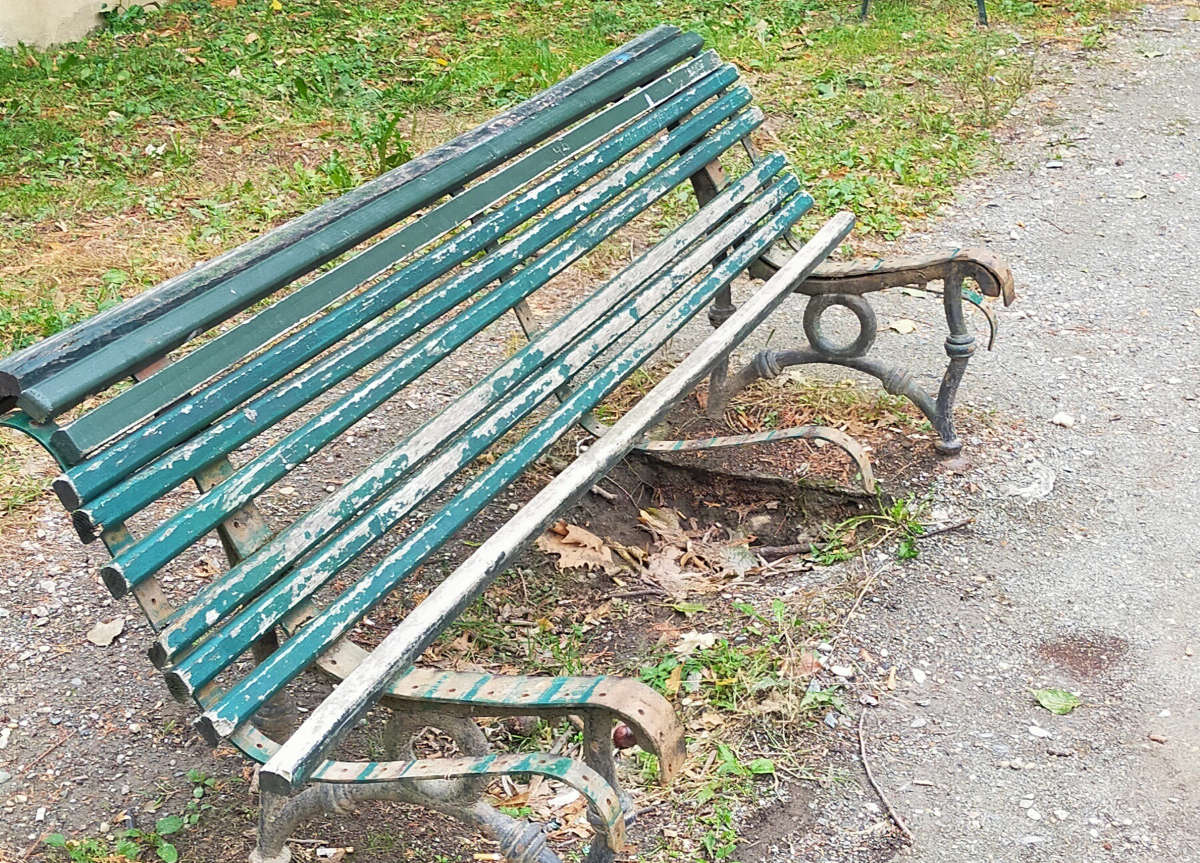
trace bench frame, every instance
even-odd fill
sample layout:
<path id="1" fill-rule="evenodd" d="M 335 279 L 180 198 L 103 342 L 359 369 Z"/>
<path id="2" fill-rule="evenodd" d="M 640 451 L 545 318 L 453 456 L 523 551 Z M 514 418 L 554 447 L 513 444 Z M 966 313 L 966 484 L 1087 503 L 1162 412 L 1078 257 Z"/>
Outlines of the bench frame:
<path id="1" fill-rule="evenodd" d="M 775 376 L 786 366 L 810 363 L 836 364 L 873 375 L 892 393 L 907 396 L 939 432 L 938 450 L 949 455 L 962 449 L 953 424 L 953 404 L 975 341 L 963 318 L 964 299 L 985 311 L 994 340 L 996 321 L 980 294 L 1012 302 L 1012 278 L 1006 266 L 984 251 L 888 260 L 824 263 L 853 227 L 852 216 L 837 215 L 802 246 L 788 238 L 752 265 L 751 273 L 767 280 L 738 308 L 728 287 L 719 290 L 708 308 L 713 332 L 615 424 L 606 427 L 589 414 L 579 423 L 598 439 L 438 585 L 370 654 L 344 637 L 318 659 L 315 668 L 342 682 L 282 745 L 271 737 L 295 718 L 289 701 L 276 697 L 249 723 L 227 729 L 202 720 L 197 727 L 211 743 L 226 738 L 266 766 L 260 771 L 261 809 L 254 863 L 286 863 L 286 841 L 299 823 L 322 813 L 342 813 L 364 799 L 402 800 L 442 812 L 492 835 L 510 861 L 557 862 L 539 827 L 507 817 L 480 800 L 488 777 L 506 773 L 541 774 L 572 784 L 589 798 L 588 818 L 605 840 L 591 842 L 587 863 L 607 863 L 621 847 L 633 808 L 617 782 L 611 735 L 614 718 L 627 723 L 642 746 L 658 754 L 664 782 L 684 761 L 683 734 L 669 704 L 639 684 L 608 678 L 504 678 L 505 691 L 490 700 L 466 701 L 453 694 L 501 678 L 449 674 L 412 666 L 425 648 L 485 589 L 530 539 L 632 450 L 675 451 L 804 438 L 821 438 L 844 448 L 858 465 L 865 488 L 875 489 L 869 462 L 859 445 L 839 430 L 813 426 L 699 440 L 651 441 L 645 434 L 705 376 L 709 378 L 708 413 L 719 417 L 733 395 L 756 380 Z M 327 261 L 346 250 L 320 240 L 330 214 L 361 206 L 367 219 L 372 200 L 357 191 L 85 323 L 0 363 L 0 412 L 19 404 L 23 411 L 0 416 L 0 423 L 32 437 L 65 469 L 78 462 L 87 443 L 72 439 L 54 422 L 55 404 L 78 404 L 104 380 L 74 382 L 55 377 L 72 357 L 127 351 L 119 338 L 139 316 L 152 318 L 204 295 L 205 287 L 253 269 L 267 257 L 309 244 L 311 260 Z M 902 285 L 923 285 L 941 280 L 949 362 L 936 398 L 926 394 L 907 373 L 866 357 L 876 335 L 876 320 L 864 294 Z M 516 715 L 583 718 L 584 763 L 548 756 L 492 756 L 473 716 Z M 808 348 L 762 351 L 747 366 L 730 373 L 730 354 L 792 292 L 809 296 L 803 320 Z M 377 702 L 393 710 L 384 741 L 392 761 L 363 764 L 325 760 L 327 751 Z M 216 529 L 231 565 L 253 553 L 271 531 L 255 504 L 249 501 Z M 411 734 L 427 725 L 441 728 L 457 741 L 464 758 L 413 760 Z M 157 344 L 133 346 L 141 380 L 161 368 L 162 358 L 190 334 L 164 324 Z M 850 346 L 833 344 L 820 330 L 820 316 L 833 304 L 849 308 L 859 320 L 860 332 Z M 131 588 L 155 631 L 168 619 L 171 604 L 153 576 Z M 727 187 L 720 163 L 714 161 L 690 179 L 702 207 Z M 201 492 L 216 486 L 234 470 L 223 456 L 193 476 Z M 270 632 L 252 646 L 256 661 L 266 660 L 280 644 Z M 130 542 L 122 525 L 99 533 L 111 551 Z M 513 310 L 527 335 L 538 329 L 529 306 L 522 299 Z M 448 145 L 450 154 L 466 152 L 482 138 L 479 129 Z M 547 694 L 546 680 L 580 688 L 575 699 Z M 490 128 L 503 128 L 544 95 L 493 120 Z M 248 293 L 208 314 L 234 313 L 256 299 Z M 306 604 L 296 607 L 282 628 L 287 632 L 309 612 Z M 742 142 L 753 163 L 763 160 L 747 136 Z M 636 43 L 631 43 L 588 68 L 593 70 Z M 962 288 L 966 278 L 976 282 L 978 293 Z M 671 30 L 661 27 L 640 40 Z"/>

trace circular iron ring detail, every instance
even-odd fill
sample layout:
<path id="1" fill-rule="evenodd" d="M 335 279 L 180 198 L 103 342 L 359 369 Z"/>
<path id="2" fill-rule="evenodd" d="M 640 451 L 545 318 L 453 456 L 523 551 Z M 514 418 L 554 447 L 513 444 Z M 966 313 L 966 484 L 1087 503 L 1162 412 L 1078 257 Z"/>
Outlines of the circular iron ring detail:
<path id="1" fill-rule="evenodd" d="M 395 760 L 416 760 L 412 741 L 426 728 L 432 728 L 449 736 L 466 757 L 482 757 L 488 753 L 489 745 L 480 727 L 470 717 L 458 716 L 425 710 L 411 712 L 393 711 L 384 729 L 384 744 L 388 758 Z M 414 792 L 438 803 L 466 807 L 471 805 L 482 795 L 488 780 L 486 776 L 439 779 L 399 780 L 408 783 Z"/>
<path id="2" fill-rule="evenodd" d="M 877 331 L 877 320 L 872 307 L 861 296 L 836 293 L 815 295 L 810 298 L 803 315 L 804 332 L 812 348 L 823 355 L 839 358 L 852 358 L 864 356 L 874 343 Z M 830 342 L 821 331 L 820 319 L 826 310 L 835 305 L 845 307 L 856 316 L 860 329 L 856 338 L 851 343 L 839 345 Z"/>

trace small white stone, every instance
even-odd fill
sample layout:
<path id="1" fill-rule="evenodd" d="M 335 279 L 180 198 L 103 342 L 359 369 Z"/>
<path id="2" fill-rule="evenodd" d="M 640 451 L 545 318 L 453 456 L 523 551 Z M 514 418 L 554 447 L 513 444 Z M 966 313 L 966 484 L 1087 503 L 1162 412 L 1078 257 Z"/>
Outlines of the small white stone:
<path id="1" fill-rule="evenodd" d="M 927 675 L 925 671 L 919 668 L 914 667 L 912 670 L 912 674 L 914 681 L 918 684 L 924 684 L 927 678 Z"/>
<path id="2" fill-rule="evenodd" d="M 1051 420 L 1052 423 L 1068 429 L 1073 427 L 1076 422 L 1075 418 L 1070 414 L 1066 412 L 1057 412 Z"/>
<path id="3" fill-rule="evenodd" d="M 1062 809 L 1056 809 L 1053 814 L 1057 820 L 1062 821 L 1066 821 L 1069 816 L 1069 811 Z"/>
<path id="4" fill-rule="evenodd" d="M 1029 734 L 1035 737 L 1043 738 L 1047 738 L 1051 736 L 1051 732 L 1039 726 L 1031 725 L 1028 729 Z"/>
<path id="5" fill-rule="evenodd" d="M 1026 814 L 1029 819 L 1035 821 L 1040 820 L 1042 816 L 1038 810 L 1031 808 L 1027 810 Z"/>
<path id="6" fill-rule="evenodd" d="M 850 679 L 854 677 L 854 670 L 851 666 L 843 665 L 835 665 L 830 667 L 831 672 L 838 677 L 846 679 Z"/>
<path id="7" fill-rule="evenodd" d="M 912 728 L 922 728 L 928 724 L 927 718 L 920 716 L 918 716 L 911 721 L 910 726 Z"/>

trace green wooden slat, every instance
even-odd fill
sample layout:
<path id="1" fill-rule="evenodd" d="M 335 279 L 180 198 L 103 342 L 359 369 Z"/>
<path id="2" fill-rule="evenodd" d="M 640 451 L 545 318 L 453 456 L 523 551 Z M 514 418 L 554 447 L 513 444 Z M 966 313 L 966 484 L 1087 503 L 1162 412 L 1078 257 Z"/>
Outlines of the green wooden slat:
<path id="1" fill-rule="evenodd" d="M 502 171 L 484 179 L 344 263 L 322 275 L 230 331 L 206 343 L 148 379 L 119 394 L 59 431 L 54 442 L 59 448 L 74 455 L 76 461 L 116 435 L 159 410 L 221 372 L 290 327 L 337 299 L 352 287 L 367 280 L 414 251 L 474 217 L 539 174 L 555 168 L 643 112 L 650 110 L 683 88 L 716 70 L 721 64 L 715 53 L 710 51 L 682 67 L 662 77 L 525 156 Z"/>
<path id="2" fill-rule="evenodd" d="M 730 83 L 732 73 L 723 70 L 684 90 L 656 111 L 484 219 L 477 222 L 453 240 L 421 258 L 270 349 L 195 396 L 174 407 L 56 481 L 55 489 L 68 504 L 88 502 L 170 447 L 182 441 L 252 393 L 280 377 L 327 346 L 418 289 L 592 177 Z M 513 242 L 394 315 L 387 324 L 364 337 L 383 349 L 365 354 L 368 358 L 350 371 L 375 358 L 512 267 L 541 244 L 556 238 L 587 215 L 587 211 L 561 210 L 542 220 Z M 750 101 L 747 91 L 738 87 L 681 125 L 653 150 L 664 159 L 700 137 L 714 123 Z M 628 173 L 627 169 L 616 180 L 608 179 L 590 199 L 602 205 L 624 190 L 618 179 Z M 313 378 L 326 372 L 328 363 L 342 363 L 342 359 L 332 359 L 305 374 Z M 106 516 L 88 516 L 93 524 L 101 524 Z M 640 159 L 647 171 L 655 166 Z M 307 389 L 308 399 L 320 391 Z M 411 322 L 401 330 L 399 322 Z"/>
<path id="3" fill-rule="evenodd" d="M 690 88 L 635 125 L 466 230 L 451 242 L 435 250 L 238 368 L 234 373 L 172 408 L 54 482 L 60 497 L 80 505 L 103 496 L 123 515 L 99 514 L 91 507 L 82 509 L 83 526 L 94 526 L 132 512 L 122 501 L 131 490 L 103 493 L 157 455 L 185 439 L 248 395 L 277 379 L 330 344 L 414 292 L 504 232 L 576 188 L 723 87 L 727 77 L 717 73 Z M 281 387 L 295 407 L 374 359 L 493 280 L 545 242 L 553 240 L 587 215 L 587 210 L 560 209 L 493 254 L 401 310 L 383 324 Z M 698 138 L 710 126 L 750 100 L 749 94 L 738 88 L 678 127 L 652 151 L 664 159 Z M 625 171 L 603 182 L 579 200 L 602 205 L 624 190 L 619 176 L 640 177 Z M 239 442 L 266 426 L 258 420 L 258 401 L 230 421 L 252 429 Z M 150 492 L 161 493 L 168 491 L 169 470 L 149 479 Z M 347 365 L 346 357 L 358 353 L 358 365 Z M 637 164 L 649 170 L 655 166 L 641 159 Z M 304 383 L 325 376 L 320 386 Z M 130 496 L 129 503 L 153 499 Z M 187 462 L 189 449 L 179 458 Z"/>
<path id="4" fill-rule="evenodd" d="M 591 409 L 699 311 L 718 289 L 728 284 L 808 209 L 812 199 L 798 194 L 743 244 L 734 249 L 708 276 L 684 292 L 685 296 L 602 369 L 582 384 L 526 436 L 466 486 L 441 509 L 276 651 L 239 681 L 201 717 L 200 728 L 207 738 L 227 736 L 316 657 L 328 644 L 346 632 L 430 554 L 519 475 L 526 465 L 546 451 L 586 411 Z"/>
<path id="5" fill-rule="evenodd" d="M 776 155 L 763 160 L 749 174 L 728 186 L 719 196 L 552 327 L 542 330 L 521 350 L 364 472 L 344 485 L 324 502 L 277 535 L 254 559 L 229 571 L 207 586 L 183 607 L 160 637 L 152 656 L 160 666 L 203 635 L 215 619 L 220 619 L 312 547 L 343 524 L 385 488 L 402 478 L 407 469 L 444 445 L 445 441 L 551 358 L 556 357 L 582 333 L 589 332 L 597 321 L 665 266 L 678 258 L 699 238 L 743 203 L 785 166 L 782 157 Z M 642 302 L 653 302 L 653 297 L 647 295 Z"/>
<path id="6" fill-rule="evenodd" d="M 540 257 L 482 301 L 501 313 L 630 220 L 688 176 L 697 167 L 718 156 L 761 122 L 761 114 L 752 110 L 736 117 L 624 197 L 616 206 L 577 229 L 568 240 Z M 135 585 L 164 565 L 242 501 L 235 484 L 224 484 L 203 503 L 193 504 L 156 528 L 137 546 L 105 565 L 101 571 L 111 590 L 118 590 L 121 584 Z M 695 134 L 692 124 L 701 129 L 709 129 L 714 119 L 745 104 L 749 96 L 737 89 L 679 126 L 674 132 L 595 186 L 595 196 L 605 199 L 637 178 L 644 176 L 684 146 Z M 554 226 L 554 217 L 541 220 L 533 231 L 543 230 L 561 232 L 578 221 L 578 216 L 595 208 L 578 200 L 562 207 L 565 224 Z M 448 324 L 449 328 L 469 328 L 473 324 L 462 314 Z M 289 459 L 277 460 L 279 477 L 295 463 Z M 422 352 L 418 349 L 413 353 L 419 360 Z"/>
<path id="7" fill-rule="evenodd" d="M 40 422 L 58 414 L 187 340 L 194 333 L 206 330 L 429 203 L 627 92 L 629 88 L 697 52 L 702 43 L 699 37 L 683 35 L 639 59 L 630 58 L 569 96 L 546 100 L 553 89 L 535 98 L 540 108 L 530 114 L 525 103 L 519 122 L 506 128 L 507 114 L 491 122 L 482 145 L 477 134 L 455 147 L 440 148 L 428 154 L 427 159 L 444 150 L 452 155 L 423 173 L 395 168 L 406 181 L 393 190 L 398 178 L 390 179 L 383 194 L 370 183 L 338 199 L 338 216 L 330 223 L 328 212 L 321 207 L 265 236 L 280 246 L 266 259 L 258 260 L 218 281 L 213 288 L 162 314 L 137 330 L 138 336 L 93 343 L 85 359 L 47 377 L 21 392 L 17 404 Z M 492 131 L 498 122 L 503 131 Z"/>

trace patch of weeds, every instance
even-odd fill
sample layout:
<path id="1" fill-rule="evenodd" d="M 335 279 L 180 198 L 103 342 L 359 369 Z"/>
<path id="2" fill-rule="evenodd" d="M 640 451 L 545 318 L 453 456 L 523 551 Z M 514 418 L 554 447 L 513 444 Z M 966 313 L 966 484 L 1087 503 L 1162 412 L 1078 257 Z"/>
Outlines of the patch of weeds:
<path id="1" fill-rule="evenodd" d="M 535 628 L 528 630 L 527 643 L 528 658 L 533 664 L 534 671 L 545 674 L 560 675 L 577 675 L 583 673 L 584 665 L 582 655 L 585 632 L 583 626 L 577 623 L 572 623 L 562 632 L 558 632 L 552 623 L 546 618 L 540 618 Z"/>
<path id="2" fill-rule="evenodd" d="M 735 644 L 721 637 L 710 647 L 698 649 L 683 658 L 673 653 L 640 667 L 639 676 L 643 682 L 670 697 L 681 691 L 702 699 L 716 709 L 738 711 L 748 696 L 774 684 L 779 668 L 779 659 L 764 645 L 755 646 Z"/>
<path id="3" fill-rule="evenodd" d="M 402 136 L 397 128 L 403 116 L 397 112 L 368 123 L 356 118 L 351 125 L 353 133 L 364 153 L 368 170 L 375 175 L 380 175 L 411 160 L 415 154 L 411 139 Z"/>
<path id="4" fill-rule="evenodd" d="M 111 843 L 107 840 L 95 837 L 74 840 L 68 839 L 62 834 L 51 834 L 43 840 L 48 848 L 57 849 L 72 863 L 109 863 L 118 859 L 141 860 L 144 852 L 148 852 L 163 863 L 175 863 L 179 858 L 179 853 L 174 844 L 167 838 L 183 829 L 185 823 L 181 817 L 172 815 L 159 818 L 153 830 L 145 831 L 135 828 L 119 831 Z"/>
<path id="5" fill-rule="evenodd" d="M 739 834 L 733 814 L 729 806 L 725 804 L 715 805 L 711 812 L 702 816 L 698 820 L 705 830 L 700 838 L 700 845 L 707 859 L 714 861 L 724 861 L 729 860 L 739 844 Z"/>
<path id="6" fill-rule="evenodd" d="M 369 853 L 380 854 L 386 854 L 395 850 L 399 842 L 399 838 L 394 833 L 378 831 L 371 831 L 367 833 L 366 842 L 366 848 Z"/>
<path id="7" fill-rule="evenodd" d="M 918 556 L 917 540 L 926 530 L 921 520 L 927 512 L 928 504 L 911 496 L 896 499 L 886 506 L 880 501 L 878 511 L 854 516 L 832 525 L 825 525 L 823 540 L 811 544 L 811 558 L 823 567 L 847 560 L 893 539 L 897 543 L 895 553 L 899 560 L 908 560 Z"/>
<path id="8" fill-rule="evenodd" d="M 1033 58 L 1019 54 L 1010 57 L 997 40 L 991 39 L 971 46 L 968 56 L 960 59 L 952 78 L 952 85 L 960 102 L 965 106 L 973 123 L 983 128 L 991 128 L 1006 116 L 1021 96 L 1031 88 L 1035 77 L 1035 63 Z"/>
<path id="9" fill-rule="evenodd" d="M 99 837 L 88 837 L 81 839 L 69 839 L 63 834 L 51 834 L 44 839 L 45 846 L 56 850 L 72 863 L 111 863 L 119 859 L 134 860 L 156 859 L 165 863 L 176 863 L 180 858 L 179 851 L 170 839 L 189 827 L 194 827 L 212 807 L 205 798 L 216 789 L 216 781 L 200 771 L 194 769 L 187 772 L 187 779 L 191 787 L 190 797 L 181 814 L 159 817 L 152 830 L 131 828 L 115 832 L 111 840 Z"/>

